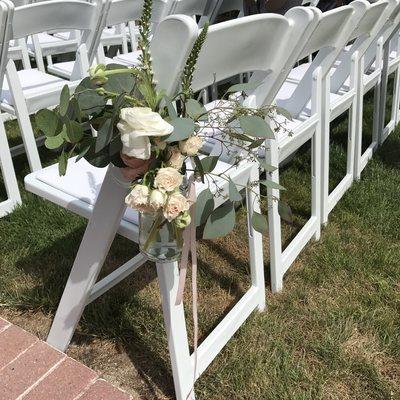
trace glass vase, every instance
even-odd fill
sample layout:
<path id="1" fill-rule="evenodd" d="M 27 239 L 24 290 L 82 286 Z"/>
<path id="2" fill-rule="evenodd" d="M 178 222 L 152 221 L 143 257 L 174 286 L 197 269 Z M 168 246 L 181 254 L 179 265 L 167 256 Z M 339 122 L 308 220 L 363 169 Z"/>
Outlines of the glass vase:
<path id="1" fill-rule="evenodd" d="M 151 260 L 157 262 L 170 262 L 178 260 L 181 256 L 183 244 L 183 229 L 177 228 L 174 221 L 170 222 L 165 218 L 161 212 L 152 214 L 151 213 L 139 212 L 139 249 Z"/>

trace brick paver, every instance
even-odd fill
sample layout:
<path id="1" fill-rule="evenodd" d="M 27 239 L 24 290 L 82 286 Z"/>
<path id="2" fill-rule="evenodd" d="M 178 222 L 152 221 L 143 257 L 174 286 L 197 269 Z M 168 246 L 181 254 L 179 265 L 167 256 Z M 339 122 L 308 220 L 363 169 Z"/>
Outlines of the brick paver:
<path id="1" fill-rule="evenodd" d="M 36 337 L 26 332 L 20 328 L 13 325 L 0 333 L 0 370 L 5 366 L 12 361 L 19 355 L 29 347 L 39 340 Z"/>
<path id="2" fill-rule="evenodd" d="M 112 386 L 107 382 L 103 380 L 97 380 L 86 392 L 82 397 L 79 397 L 79 400 L 128 400 L 132 398 L 126 393 Z"/>
<path id="3" fill-rule="evenodd" d="M 97 373 L 53 348 L 32 335 L 0 318 L 0 400 L 132 400 L 131 396 L 107 382 L 99 378 Z"/>
<path id="4" fill-rule="evenodd" d="M 59 352 L 42 342 L 38 341 L 23 354 L 0 371 L 0 400 L 14 400 L 20 395 L 28 389 L 61 360 L 65 358 L 65 354 Z"/>

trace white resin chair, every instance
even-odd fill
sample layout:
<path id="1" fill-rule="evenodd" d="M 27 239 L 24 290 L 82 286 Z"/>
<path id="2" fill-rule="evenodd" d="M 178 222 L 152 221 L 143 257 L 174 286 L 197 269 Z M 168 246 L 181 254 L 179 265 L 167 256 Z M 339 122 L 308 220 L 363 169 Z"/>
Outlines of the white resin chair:
<path id="1" fill-rule="evenodd" d="M 138 214 L 130 209 L 126 210 L 124 199 L 129 190 L 130 183 L 125 181 L 117 168 L 111 166 L 107 169 L 94 168 L 82 159 L 77 164 L 70 159 L 67 174 L 64 178 L 58 176 L 57 166 L 52 166 L 27 176 L 25 180 L 27 190 L 37 194 L 78 214 L 90 219 L 48 338 L 49 343 L 62 350 L 68 346 L 77 324 L 86 305 L 115 285 L 142 265 L 147 260 L 141 253 L 102 280 L 95 283 L 110 246 L 117 232 L 133 241 L 138 242 Z M 221 79 L 246 71 L 273 67 L 273 75 L 284 80 L 286 76 L 282 70 L 288 56 L 288 49 L 279 55 L 278 39 L 287 40 L 292 51 L 296 49 L 299 40 L 305 38 L 315 25 L 313 11 L 300 9 L 288 17 L 265 15 L 254 16 L 211 26 L 207 39 L 201 52 L 193 83 L 195 91 L 210 84 L 214 78 L 214 70 Z M 166 326 L 177 400 L 193 398 L 193 394 L 189 397 L 193 383 L 195 355 L 189 353 L 183 306 L 174 304 L 178 286 L 178 263 L 157 263 L 157 270 L 163 303 L 164 320 Z M 255 231 L 249 222 L 248 234 L 250 253 L 251 287 L 228 314 L 204 340 L 198 348 L 197 379 L 255 308 L 261 310 L 265 307 L 265 289 L 261 234 Z M 186 16 L 169 16 L 159 24 L 151 44 L 155 75 L 160 86 L 170 93 L 175 89 L 189 50 L 197 36 L 198 28 L 193 19 Z M 237 167 L 230 170 L 229 175 L 236 185 L 246 185 L 247 179 L 258 180 L 258 165 L 245 160 Z M 247 192 L 248 215 L 250 222 L 252 213 L 258 210 L 258 202 L 254 201 L 257 189 Z M 229 170 L 229 164 L 219 160 L 216 169 L 220 171 Z M 222 195 L 215 198 L 217 208 L 225 201 Z M 227 191 L 227 182 L 222 178 L 218 184 Z M 270 45 L 266 49 L 264 37 L 271 37 Z M 234 37 L 238 39 L 225 46 L 227 38 Z M 205 188 L 205 184 L 197 184 L 198 193 Z M 255 47 L 249 49 L 247 40 L 251 40 Z M 242 57 L 243 51 L 247 51 L 247 57 Z M 211 183 L 211 190 L 217 189 Z"/>
<path id="2" fill-rule="evenodd" d="M 79 82 L 75 81 L 70 82 L 33 68 L 17 71 L 14 62 L 10 58 L 6 67 L 6 79 L 2 81 L 1 104 L 1 109 L 17 117 L 25 149 L 31 170 L 33 171 L 42 168 L 30 120 L 30 115 L 43 108 L 53 107 L 58 104 L 61 91 L 65 83 L 73 90 Z M 96 25 L 99 6 L 82 1 L 68 1 L 54 0 L 26 5 L 14 9 L 13 5 L 7 0 L 3 1 L 8 4 L 10 16 L 6 34 L 6 47 L 10 41 L 40 32 L 61 29 L 82 29 L 82 42 L 77 53 L 78 61 L 75 66 L 76 77 L 82 77 L 87 73 L 89 66 L 85 42 L 90 43 L 90 39 L 93 35 Z"/>
<path id="3" fill-rule="evenodd" d="M 387 39 L 390 33 L 394 28 L 396 17 L 399 18 L 398 0 L 388 0 L 387 7 L 378 15 L 374 25 L 372 20 L 365 22 L 364 30 L 364 34 L 360 35 L 358 39 L 342 53 L 340 59 L 348 59 L 353 53 L 357 52 L 359 70 L 357 72 L 357 105 L 358 109 L 357 114 L 356 134 L 354 144 L 354 179 L 359 179 L 362 171 L 371 157 L 379 142 L 380 110 L 380 95 L 382 88 L 382 82 L 383 66 L 382 62 L 383 50 L 383 44 Z M 374 88 L 374 108 L 372 136 L 372 140 L 368 147 L 362 152 L 363 99 L 366 93 Z M 332 76 L 332 88 L 347 91 L 347 79 L 344 83 L 344 72 L 345 68 L 343 63 L 343 68 L 339 66 Z M 389 122 L 389 126 L 393 128 L 395 115 L 392 112 L 392 119 L 394 120 Z M 399 60 L 394 57 L 393 72 Z M 381 2 L 373 4 L 375 8 Z"/>
<path id="4" fill-rule="evenodd" d="M 293 116 L 290 120 L 281 115 L 277 116 L 277 125 L 276 140 L 267 140 L 266 145 L 265 157 L 267 164 L 277 167 L 273 172 L 266 172 L 267 177 L 272 183 L 268 188 L 268 206 L 271 278 L 271 287 L 273 292 L 281 291 L 283 284 L 283 276 L 303 249 L 311 239 L 319 240 L 321 220 L 321 173 L 321 143 L 323 115 L 322 100 L 326 89 L 330 68 L 339 52 L 338 43 L 344 42 L 341 35 L 349 35 L 351 19 L 355 11 L 352 6 L 344 6 L 326 13 L 312 7 L 304 8 L 313 12 L 318 23 L 307 40 L 303 41 L 296 54 L 287 63 L 281 74 L 286 80 L 286 75 L 290 72 L 289 78 L 285 82 L 279 79 L 267 80 L 268 86 L 275 86 L 273 90 L 266 91 L 267 95 L 260 104 L 271 104 L 274 100 L 277 105 L 286 109 Z M 302 228 L 284 249 L 282 249 L 281 228 L 281 219 L 279 211 L 279 190 L 275 189 L 273 184 L 279 184 L 279 166 L 288 160 L 301 146 L 311 140 L 311 216 Z M 294 80 L 294 74 L 301 66 L 293 69 L 297 61 L 303 59 L 316 52 L 318 53 L 300 81 Z M 255 71 L 250 80 L 257 81 L 261 74 Z M 265 90 L 264 84 L 255 90 L 256 93 Z M 297 9 L 293 7 L 286 15 Z"/>
<path id="5" fill-rule="evenodd" d="M 0 168 L 6 191 L 7 197 L 5 200 L 0 201 L 0 218 L 13 210 L 16 205 L 21 203 L 21 198 L 15 173 L 11 155 L 3 120 L 0 117 Z M 9 14 L 7 4 L 0 2 L 0 84 L 4 79 L 8 49 L 6 46 L 5 36 L 8 16 Z"/>

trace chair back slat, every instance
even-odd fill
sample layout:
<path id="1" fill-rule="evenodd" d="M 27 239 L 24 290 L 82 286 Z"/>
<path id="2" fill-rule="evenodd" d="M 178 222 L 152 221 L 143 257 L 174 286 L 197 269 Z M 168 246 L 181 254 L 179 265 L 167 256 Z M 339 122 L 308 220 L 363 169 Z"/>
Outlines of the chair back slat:
<path id="1" fill-rule="evenodd" d="M 182 73 L 188 56 L 198 35 L 198 27 L 196 23 L 192 18 L 182 15 L 173 15 L 165 18 L 158 26 L 153 36 L 151 43 L 151 49 L 154 73 L 159 89 L 165 90 L 168 95 L 173 95 L 178 87 Z"/>
<path id="2" fill-rule="evenodd" d="M 313 12 L 305 8 L 299 8 L 289 17 L 271 14 L 259 14 L 225 22 L 210 26 L 206 40 L 200 53 L 197 68 L 194 75 L 193 84 L 194 90 L 199 90 L 213 83 L 241 73 L 253 71 L 268 71 L 278 74 L 293 51 L 313 20 L 314 16 Z M 303 26 L 295 23 L 294 14 L 303 22 Z M 282 42 L 286 43 L 286 46 L 277 45 Z"/>
<path id="3" fill-rule="evenodd" d="M 89 30 L 93 28 L 97 22 L 96 5 L 97 4 L 79 0 L 51 0 L 25 5 L 14 9 L 11 39 L 15 39 L 25 37 L 37 33 L 52 31 L 68 30 L 72 29 L 83 30 Z"/>
<path id="4" fill-rule="evenodd" d="M 191 16 L 197 15 L 202 16 L 207 12 L 208 0 L 177 0 L 173 2 L 172 7 L 170 11 L 171 14 L 181 14 Z"/>

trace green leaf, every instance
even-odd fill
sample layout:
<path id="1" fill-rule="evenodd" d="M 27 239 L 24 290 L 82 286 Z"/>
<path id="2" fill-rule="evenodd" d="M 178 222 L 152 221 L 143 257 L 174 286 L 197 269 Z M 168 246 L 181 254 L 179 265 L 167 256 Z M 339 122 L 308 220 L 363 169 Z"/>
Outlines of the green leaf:
<path id="1" fill-rule="evenodd" d="M 91 147 L 91 144 L 88 144 L 86 145 L 81 149 L 79 154 L 76 159 L 75 162 L 77 162 L 81 159 L 87 154 Z"/>
<path id="2" fill-rule="evenodd" d="M 94 114 L 98 113 L 102 111 L 106 104 L 106 100 L 104 96 L 99 95 L 96 90 L 97 88 L 90 80 L 90 78 L 85 78 L 78 86 L 75 91 L 75 97 L 78 102 L 80 110 L 87 115 Z"/>
<path id="3" fill-rule="evenodd" d="M 95 151 L 96 153 L 100 151 L 109 144 L 112 138 L 113 132 L 113 119 L 106 119 L 102 126 L 99 128 L 98 133 L 96 140 Z"/>
<path id="4" fill-rule="evenodd" d="M 197 227 L 205 223 L 211 214 L 214 210 L 214 200 L 213 195 L 208 188 L 201 192 L 198 196 L 196 200 L 195 211 L 195 221 Z"/>
<path id="5" fill-rule="evenodd" d="M 68 110 L 70 97 L 70 93 L 68 85 L 66 83 L 63 88 L 61 92 L 60 99 L 59 112 L 62 117 L 63 117 L 66 115 Z"/>
<path id="6" fill-rule="evenodd" d="M 258 232 L 262 234 L 267 234 L 268 232 L 268 221 L 265 215 L 255 212 L 254 211 L 251 220 L 252 225 L 254 229 Z"/>
<path id="7" fill-rule="evenodd" d="M 275 182 L 268 180 L 260 180 L 260 184 L 261 184 L 271 189 L 286 190 L 283 186 Z"/>
<path id="8" fill-rule="evenodd" d="M 272 172 L 276 170 L 278 168 L 269 164 L 263 159 L 257 158 L 259 159 L 257 159 L 261 167 L 267 172 Z"/>
<path id="9" fill-rule="evenodd" d="M 167 108 L 169 117 L 172 119 L 174 119 L 178 117 L 178 115 L 173 104 L 171 100 L 168 96 L 164 96 L 164 100 Z"/>
<path id="10" fill-rule="evenodd" d="M 171 142 L 184 140 L 191 136 L 194 132 L 195 127 L 194 122 L 191 118 L 173 118 L 170 124 L 174 126 L 174 131 L 164 140 L 168 143 L 172 143 Z"/>
<path id="11" fill-rule="evenodd" d="M 196 100 L 194 99 L 189 99 L 186 103 L 186 111 L 190 117 L 191 117 L 196 120 L 207 120 L 207 111 L 205 107 Z"/>
<path id="12" fill-rule="evenodd" d="M 235 184 L 230 178 L 229 181 L 229 199 L 233 202 L 242 200 L 242 197 Z"/>
<path id="13" fill-rule="evenodd" d="M 252 115 L 244 116 L 239 117 L 240 125 L 244 133 L 250 136 L 258 138 L 263 138 L 274 139 L 275 137 L 274 133 L 270 126 L 261 117 Z"/>
<path id="14" fill-rule="evenodd" d="M 58 134 L 59 135 L 48 137 L 46 138 L 45 143 L 46 148 L 47 148 L 51 150 L 59 148 L 64 142 L 63 134 L 62 133 Z"/>
<path id="15" fill-rule="evenodd" d="M 66 173 L 68 161 L 68 158 L 67 153 L 64 152 L 66 151 L 62 151 L 61 155 L 60 155 L 58 164 L 59 174 L 60 176 L 64 176 Z"/>
<path id="16" fill-rule="evenodd" d="M 71 143 L 78 143 L 82 138 L 84 133 L 82 127 L 78 122 L 74 121 L 70 121 L 68 122 L 70 123 L 66 124 L 67 130 L 67 134 L 68 138 Z"/>
<path id="17" fill-rule="evenodd" d="M 216 166 L 219 158 L 219 156 L 208 156 L 201 159 L 200 160 L 200 161 L 204 175 L 205 174 L 212 172 Z"/>
<path id="18" fill-rule="evenodd" d="M 225 236 L 232 231 L 235 225 L 235 211 L 232 203 L 228 202 L 215 210 L 210 216 L 207 221 L 204 229 L 203 238 L 206 239 L 213 239 L 219 237 Z"/>
<path id="19" fill-rule="evenodd" d="M 38 128 L 45 136 L 50 137 L 57 135 L 61 131 L 62 125 L 60 119 L 55 111 L 50 110 L 46 109 L 42 109 L 36 114 L 35 119 L 36 124 Z"/>
<path id="20" fill-rule="evenodd" d="M 196 155 L 197 156 L 193 156 L 192 158 L 195 164 L 196 168 L 196 176 L 199 176 L 203 184 L 205 182 L 204 177 L 204 172 L 203 167 L 200 161 L 200 158 Z"/>
<path id="21" fill-rule="evenodd" d="M 278 211 L 282 219 L 290 224 L 293 223 L 293 214 L 291 209 L 289 205 L 281 201 L 278 201 Z"/>
<path id="22" fill-rule="evenodd" d="M 253 90 L 257 88 L 261 83 L 262 82 L 248 82 L 250 83 L 235 84 L 228 88 L 227 93 L 241 92 L 249 90 Z"/>
<path id="23" fill-rule="evenodd" d="M 134 86 L 135 82 L 135 77 L 131 74 L 126 73 L 117 74 L 108 76 L 108 80 L 103 86 L 104 90 L 119 94 L 124 93 L 129 93 Z M 121 66 L 118 67 L 121 69 Z"/>
<path id="24" fill-rule="evenodd" d="M 276 111 L 277 113 L 282 115 L 283 116 L 287 119 L 291 121 L 293 120 L 292 115 L 285 109 L 280 107 L 276 107 Z"/>

